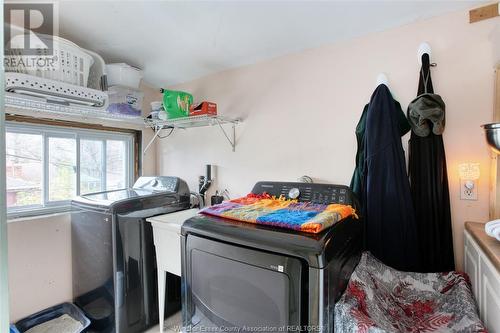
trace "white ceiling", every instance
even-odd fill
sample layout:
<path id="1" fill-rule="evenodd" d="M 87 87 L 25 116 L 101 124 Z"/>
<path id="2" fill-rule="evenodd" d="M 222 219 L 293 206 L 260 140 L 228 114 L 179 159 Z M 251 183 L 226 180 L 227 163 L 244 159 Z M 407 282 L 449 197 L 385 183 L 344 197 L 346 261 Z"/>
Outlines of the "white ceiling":
<path id="1" fill-rule="evenodd" d="M 237 1 L 85 1 L 61 1 L 59 7 L 60 35 L 75 42 L 81 46 L 99 52 L 107 62 L 124 62 L 143 68 L 146 82 L 162 87 L 194 79 L 211 73 L 322 45 L 328 44 L 374 32 L 384 30 L 434 16 L 479 5 L 481 1 L 277 1 L 270 2 L 262 1 L 245 2 Z"/>

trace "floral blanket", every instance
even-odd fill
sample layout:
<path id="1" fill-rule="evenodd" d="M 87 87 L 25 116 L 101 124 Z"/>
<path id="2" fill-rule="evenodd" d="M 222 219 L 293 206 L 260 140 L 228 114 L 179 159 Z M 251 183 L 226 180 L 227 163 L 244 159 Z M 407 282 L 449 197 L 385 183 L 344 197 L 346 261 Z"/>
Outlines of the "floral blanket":
<path id="1" fill-rule="evenodd" d="M 479 318 L 475 301 L 472 294 L 469 280 L 466 274 L 457 272 L 437 273 L 413 273 L 397 271 L 383 264 L 369 253 L 365 252 L 350 279 L 347 289 L 335 307 L 335 332 L 347 333 L 351 332 L 368 333 L 397 332 L 487 332 Z"/>
<path id="2" fill-rule="evenodd" d="M 275 226 L 310 233 L 318 233 L 330 227 L 340 220 L 350 216 L 356 216 L 355 210 L 350 205 L 332 204 L 315 204 L 308 202 L 299 202 L 296 200 L 288 200 L 281 197 L 279 198 L 273 197 L 266 193 L 262 194 L 254 194 L 250 193 L 245 197 L 228 201 L 203 209 L 201 213 L 217 216 L 240 221 L 259 224 Z"/>

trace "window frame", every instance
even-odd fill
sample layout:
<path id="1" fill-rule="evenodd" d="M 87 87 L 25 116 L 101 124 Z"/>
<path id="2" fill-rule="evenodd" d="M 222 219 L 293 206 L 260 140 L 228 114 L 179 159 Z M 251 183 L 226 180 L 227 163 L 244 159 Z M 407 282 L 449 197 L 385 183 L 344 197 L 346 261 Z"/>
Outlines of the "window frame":
<path id="1" fill-rule="evenodd" d="M 7 213 L 8 219 L 27 217 L 69 211 L 71 200 L 49 200 L 49 138 L 66 138 L 75 140 L 76 158 L 75 178 L 76 184 L 76 196 L 80 195 L 81 191 L 80 176 L 80 162 L 81 148 L 80 144 L 81 140 L 102 141 L 102 164 L 103 170 L 101 178 L 102 184 L 102 188 L 106 189 L 106 175 L 107 171 L 106 159 L 107 153 L 106 140 L 125 142 L 125 170 L 126 180 L 125 188 L 133 184 L 135 176 L 135 136 L 131 133 L 93 129 L 66 127 L 62 126 L 26 123 L 7 121 L 5 128 L 6 132 L 41 135 L 42 137 L 42 172 L 41 187 L 42 193 L 40 205 L 27 205 L 20 207 L 13 207 L 7 208 Z"/>

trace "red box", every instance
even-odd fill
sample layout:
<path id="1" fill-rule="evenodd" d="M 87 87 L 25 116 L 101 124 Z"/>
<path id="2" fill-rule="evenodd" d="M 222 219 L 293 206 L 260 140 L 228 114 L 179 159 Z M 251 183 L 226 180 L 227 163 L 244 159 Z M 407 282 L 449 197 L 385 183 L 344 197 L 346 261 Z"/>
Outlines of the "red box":
<path id="1" fill-rule="evenodd" d="M 212 102 L 204 101 L 196 105 L 192 105 L 190 108 L 189 116 L 210 115 L 217 115 L 217 104 Z"/>

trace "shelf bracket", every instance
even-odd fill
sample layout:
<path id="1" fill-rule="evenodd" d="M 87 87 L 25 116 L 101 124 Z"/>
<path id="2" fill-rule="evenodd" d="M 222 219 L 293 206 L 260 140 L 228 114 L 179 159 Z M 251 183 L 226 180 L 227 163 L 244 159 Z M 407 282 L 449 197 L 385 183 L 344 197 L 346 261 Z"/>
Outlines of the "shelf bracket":
<path id="1" fill-rule="evenodd" d="M 149 142 L 145 148 L 143 152 L 143 155 L 146 155 L 147 150 L 148 150 L 155 140 L 159 135 L 163 128 L 164 127 L 155 127 L 155 133 L 153 137 Z"/>
<path id="2" fill-rule="evenodd" d="M 235 124 L 234 122 L 230 123 L 232 124 L 232 140 L 229 136 L 218 119 L 215 119 L 216 122 L 223 133 L 227 140 L 231 146 L 232 147 L 232 151 L 235 152 L 236 141 L 235 128 Z"/>
<path id="3" fill-rule="evenodd" d="M 184 129 L 192 127 L 212 126 L 218 125 L 224 136 L 231 146 L 233 152 L 235 152 L 236 142 L 236 126 L 240 121 L 240 119 L 230 119 L 219 116 L 211 115 L 204 115 L 200 116 L 196 116 L 166 120 L 158 120 L 146 119 L 144 120 L 147 127 L 149 127 L 155 131 L 155 133 L 145 148 L 143 152 L 144 156 L 156 138 L 160 136 L 160 130 L 168 128 L 173 129 L 175 128 Z M 231 124 L 232 129 L 225 128 L 224 124 Z"/>

